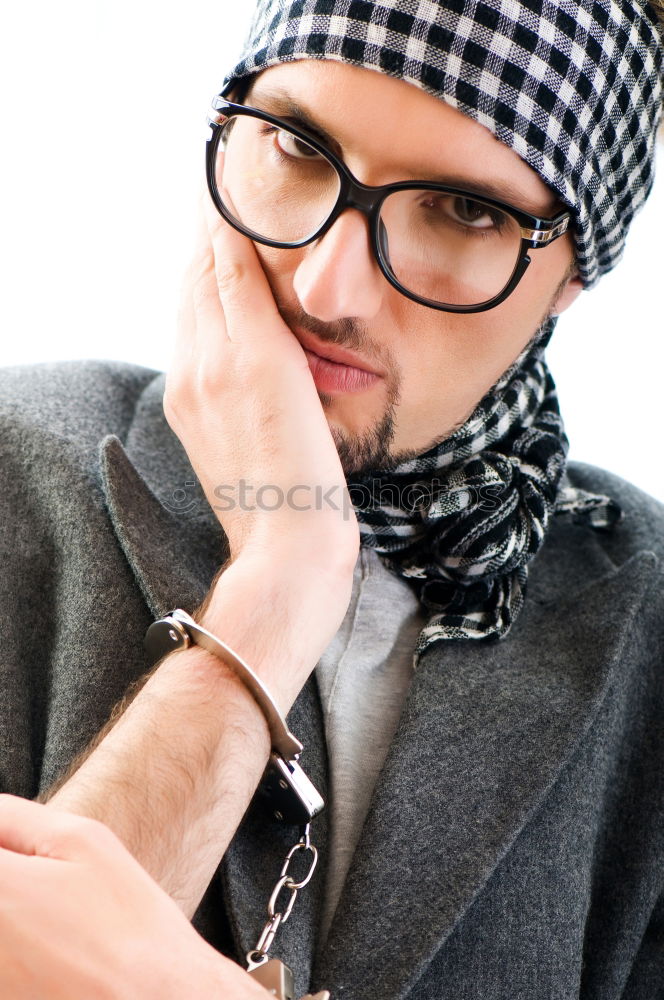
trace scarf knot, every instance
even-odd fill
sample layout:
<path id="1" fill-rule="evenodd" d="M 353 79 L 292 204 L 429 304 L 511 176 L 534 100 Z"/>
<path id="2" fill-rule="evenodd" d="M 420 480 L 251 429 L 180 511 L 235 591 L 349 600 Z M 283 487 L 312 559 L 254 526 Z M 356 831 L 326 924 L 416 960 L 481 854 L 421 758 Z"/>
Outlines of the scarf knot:
<path id="1" fill-rule="evenodd" d="M 418 639 L 414 661 L 434 642 L 452 639 L 500 639 L 507 634 L 524 604 L 529 564 L 542 545 L 553 513 L 571 513 L 596 528 L 609 528 L 621 518 L 621 511 L 612 499 L 563 485 L 568 449 L 554 383 L 542 354 L 554 325 L 551 319 L 486 395 L 459 429 L 423 454 L 378 474 L 357 476 L 348 481 L 349 491 L 359 521 L 362 545 L 374 548 L 389 569 L 411 582 L 431 618 Z"/>

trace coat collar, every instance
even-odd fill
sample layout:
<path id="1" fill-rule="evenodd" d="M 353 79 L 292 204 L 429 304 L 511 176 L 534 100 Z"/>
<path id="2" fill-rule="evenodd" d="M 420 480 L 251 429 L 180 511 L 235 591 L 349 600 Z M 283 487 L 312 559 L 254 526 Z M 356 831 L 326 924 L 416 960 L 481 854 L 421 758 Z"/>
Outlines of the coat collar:
<path id="1" fill-rule="evenodd" d="M 298 994 L 323 986 L 353 996 L 376 995 L 404 998 L 457 925 L 545 797 L 591 725 L 620 663 L 621 649 L 658 565 L 652 553 L 638 553 L 618 568 L 605 555 L 594 533 L 557 517 L 547 543 L 533 562 L 526 605 L 507 639 L 497 643 L 439 643 L 423 654 L 406 700 L 399 727 L 373 795 L 371 807 L 325 947 L 315 952 L 322 876 L 299 896 L 291 919 L 281 928 L 274 951 L 295 969 Z M 157 616 L 178 605 L 190 611 L 201 601 L 226 553 L 224 536 L 198 485 L 183 449 L 166 424 L 162 412 L 163 379 L 161 375 L 145 390 L 125 445 L 110 435 L 100 445 L 102 482 L 113 527 L 152 612 Z M 252 805 L 222 863 L 222 894 L 239 952 L 252 949 L 266 919 L 266 904 L 294 832 L 266 822 L 258 805 Z M 303 765 L 325 797 L 327 768 L 322 712 L 313 674 L 289 714 L 289 726 L 304 744 Z M 327 811 L 314 823 L 314 839 L 326 863 Z M 393 961 L 398 954 L 411 956 L 407 963 Z"/>
<path id="2" fill-rule="evenodd" d="M 208 589 L 213 576 L 228 554 L 225 536 L 205 498 L 185 451 L 163 416 L 164 374 L 159 374 L 144 390 L 136 406 L 135 415 L 124 444 L 114 435 L 108 435 L 99 444 L 101 482 L 111 520 L 121 546 L 152 613 L 158 617 L 178 606 L 190 612 L 201 602 Z"/>

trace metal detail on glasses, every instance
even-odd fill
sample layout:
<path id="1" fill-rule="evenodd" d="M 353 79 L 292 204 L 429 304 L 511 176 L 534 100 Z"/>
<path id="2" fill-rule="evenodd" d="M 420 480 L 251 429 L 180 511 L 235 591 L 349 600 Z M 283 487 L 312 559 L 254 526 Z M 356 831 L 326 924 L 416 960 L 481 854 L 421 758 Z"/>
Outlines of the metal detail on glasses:
<path id="1" fill-rule="evenodd" d="M 538 245 L 547 245 L 554 240 L 565 233 L 569 227 L 570 217 L 568 213 L 559 223 L 548 230 L 542 230 L 522 228 L 521 230 L 522 236 L 525 240 L 530 241 Z"/>
<path id="2" fill-rule="evenodd" d="M 312 134 L 287 121 L 248 106 L 232 104 L 218 97 L 207 118 L 212 130 L 207 146 L 207 178 L 211 195 L 219 212 L 235 228 L 257 242 L 277 248 L 300 248 L 322 237 L 347 207 L 361 211 L 368 219 L 373 251 L 386 280 L 408 297 L 432 308 L 456 312 L 476 312 L 495 307 L 511 293 L 531 262 L 528 251 L 550 244 L 567 230 L 572 216 L 567 211 L 551 219 L 541 219 L 472 191 L 424 181 L 404 182 L 375 187 L 358 182 L 346 165 Z"/>

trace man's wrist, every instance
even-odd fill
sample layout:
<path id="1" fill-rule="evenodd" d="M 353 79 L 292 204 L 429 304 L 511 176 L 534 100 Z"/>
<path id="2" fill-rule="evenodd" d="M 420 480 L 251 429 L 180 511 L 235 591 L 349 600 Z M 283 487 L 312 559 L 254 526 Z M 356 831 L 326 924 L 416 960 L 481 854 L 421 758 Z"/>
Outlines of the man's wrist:
<path id="1" fill-rule="evenodd" d="M 200 614 L 194 615 L 199 622 L 246 661 L 267 687 L 283 715 L 287 713 L 338 626 L 347 606 L 352 585 L 352 570 L 332 568 L 315 572 L 294 568 L 292 564 L 281 566 L 275 558 L 269 565 L 254 558 L 234 562 L 217 578 Z"/>

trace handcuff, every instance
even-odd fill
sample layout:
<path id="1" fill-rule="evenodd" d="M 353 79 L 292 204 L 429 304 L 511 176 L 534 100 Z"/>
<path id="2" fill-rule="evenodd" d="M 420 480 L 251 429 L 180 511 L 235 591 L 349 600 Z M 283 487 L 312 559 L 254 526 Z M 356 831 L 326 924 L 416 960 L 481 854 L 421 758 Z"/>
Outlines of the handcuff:
<path id="1" fill-rule="evenodd" d="M 300 827 L 301 837 L 289 850 L 267 906 L 268 918 L 255 948 L 247 954 L 247 972 L 279 1000 L 294 1000 L 294 983 L 292 970 L 278 958 L 269 958 L 268 953 L 278 929 L 289 917 L 299 891 L 307 885 L 315 870 L 318 854 L 310 839 L 309 832 L 310 822 L 324 809 L 324 800 L 299 764 L 303 746 L 291 732 L 267 688 L 243 659 L 230 648 L 181 609 L 175 609 L 149 626 L 144 639 L 145 650 L 150 664 L 154 665 L 168 653 L 189 648 L 194 644 L 205 649 L 223 661 L 240 679 L 261 709 L 268 725 L 271 743 L 270 757 L 258 789 L 259 796 L 275 821 Z M 287 873 L 291 859 L 299 850 L 312 853 L 310 869 L 306 876 L 298 881 Z M 308 994 L 300 1000 L 329 1000 L 329 991 L 323 990 L 313 995 Z M 283 910 L 278 908 L 278 900 L 282 890 L 290 891 L 291 895 Z"/>

